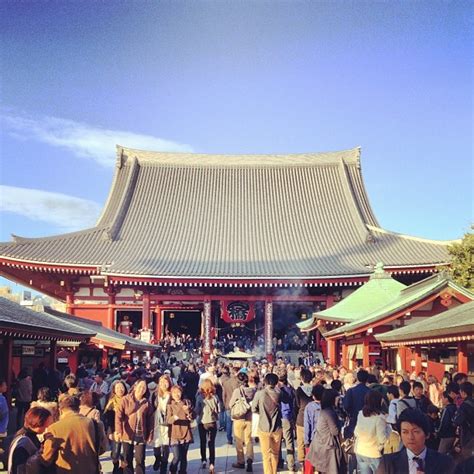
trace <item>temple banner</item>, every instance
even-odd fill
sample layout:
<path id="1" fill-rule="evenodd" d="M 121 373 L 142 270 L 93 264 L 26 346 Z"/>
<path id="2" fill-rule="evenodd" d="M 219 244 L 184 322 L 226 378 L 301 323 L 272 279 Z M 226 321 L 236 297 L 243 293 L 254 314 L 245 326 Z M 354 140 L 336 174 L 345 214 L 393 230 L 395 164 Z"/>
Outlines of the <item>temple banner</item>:
<path id="1" fill-rule="evenodd" d="M 233 324 L 245 324 L 251 322 L 255 317 L 255 306 L 247 302 L 238 301 L 234 301 L 227 304 L 225 303 L 221 303 L 221 319 L 228 323 Z"/>
<path id="2" fill-rule="evenodd" d="M 211 331 L 211 301 L 204 301 L 203 322 L 203 348 L 205 354 L 211 354 L 211 336 L 212 338 Z"/>

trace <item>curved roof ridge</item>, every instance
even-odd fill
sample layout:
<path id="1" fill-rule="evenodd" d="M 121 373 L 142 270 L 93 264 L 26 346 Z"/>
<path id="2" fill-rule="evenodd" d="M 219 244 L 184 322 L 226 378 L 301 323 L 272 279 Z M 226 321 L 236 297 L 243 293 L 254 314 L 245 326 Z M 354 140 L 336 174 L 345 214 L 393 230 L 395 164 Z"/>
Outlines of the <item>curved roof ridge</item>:
<path id="1" fill-rule="evenodd" d="M 73 238 L 77 236 L 83 235 L 87 233 L 102 232 L 107 229 L 107 227 L 101 226 L 96 226 L 72 232 L 41 237 L 27 237 L 19 236 L 15 234 L 11 233 L 12 242 L 18 244 L 47 241 L 58 239 L 64 239 Z M 0 242 L 0 246 L 3 245 L 10 245 L 11 242 Z"/>
<path id="2" fill-rule="evenodd" d="M 152 151 L 128 148 L 117 144 L 117 167 L 121 168 L 126 160 L 134 157 L 138 159 L 140 163 L 150 163 L 167 166 L 190 166 L 205 167 L 209 166 L 222 167 L 259 167 L 257 166 L 268 167 L 274 166 L 279 167 L 314 166 L 337 165 L 341 160 L 345 163 L 360 164 L 361 147 L 338 151 L 307 153 L 269 154 L 213 154 L 201 153 Z"/>
<path id="3" fill-rule="evenodd" d="M 349 175 L 345 164 L 341 159 L 339 166 L 339 174 L 341 177 L 342 186 L 347 205 L 353 208 L 355 216 L 354 223 L 357 227 L 361 236 L 366 243 L 372 240 L 372 235 L 370 231 L 367 227 L 365 219 L 360 207 L 361 203 L 359 202 L 358 197 L 355 193 L 351 185 Z"/>
<path id="4" fill-rule="evenodd" d="M 418 242 L 429 243 L 438 245 L 443 246 L 456 243 L 460 243 L 462 239 L 446 240 L 440 240 L 430 239 L 419 237 L 409 235 L 387 230 L 380 227 L 375 226 L 368 224 L 366 224 L 369 230 L 380 233 L 384 234 L 391 235 L 410 240 L 413 240 Z"/>

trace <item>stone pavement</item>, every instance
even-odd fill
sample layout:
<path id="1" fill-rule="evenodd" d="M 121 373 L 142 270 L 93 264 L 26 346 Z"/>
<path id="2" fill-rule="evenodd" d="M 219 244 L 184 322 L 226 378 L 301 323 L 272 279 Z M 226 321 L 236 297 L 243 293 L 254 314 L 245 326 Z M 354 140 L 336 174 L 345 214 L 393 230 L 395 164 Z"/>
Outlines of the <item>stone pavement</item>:
<path id="1" fill-rule="evenodd" d="M 216 440 L 216 474 L 231 473 L 240 474 L 245 474 L 245 469 L 237 469 L 232 467 L 232 463 L 236 462 L 236 455 L 235 446 L 228 446 L 226 443 L 226 437 L 225 432 L 218 432 Z M 188 453 L 188 465 L 187 474 L 207 474 L 209 470 L 201 468 L 200 452 L 199 447 L 199 436 L 196 429 L 194 432 L 194 442 L 190 447 Z M 261 452 L 259 444 L 254 444 L 254 455 L 253 472 L 256 474 L 263 474 L 263 466 Z M 152 465 L 154 461 L 153 448 L 147 449 L 146 468 L 146 473 L 153 473 Z M 103 469 L 103 473 L 108 474 L 112 472 L 112 464 L 109 456 L 105 455 L 101 458 Z M 290 474 L 288 470 L 282 470 L 278 472 Z M 285 460 L 286 453 L 283 444 L 283 456 Z"/>

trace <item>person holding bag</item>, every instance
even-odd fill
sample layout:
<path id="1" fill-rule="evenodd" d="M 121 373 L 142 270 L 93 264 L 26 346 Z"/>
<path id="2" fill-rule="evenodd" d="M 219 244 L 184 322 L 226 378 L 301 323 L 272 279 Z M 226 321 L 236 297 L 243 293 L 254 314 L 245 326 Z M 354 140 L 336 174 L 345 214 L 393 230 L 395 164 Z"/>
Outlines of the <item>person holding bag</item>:
<path id="1" fill-rule="evenodd" d="M 170 464 L 170 474 L 177 474 L 179 466 L 179 474 L 185 474 L 187 471 L 187 455 L 189 446 L 193 441 L 193 437 L 191 427 L 191 422 L 194 416 L 191 404 L 188 400 L 182 400 L 182 390 L 180 386 L 174 385 L 171 389 L 171 395 L 172 399 L 167 408 L 166 422 L 170 425 L 170 445 L 173 458 Z"/>
<path id="2" fill-rule="evenodd" d="M 216 395 L 216 389 L 211 379 L 205 379 L 200 386 L 198 394 L 196 398 L 196 415 L 200 441 L 200 448 L 202 467 L 204 469 L 207 463 L 206 450 L 206 443 L 208 444 L 209 450 L 209 472 L 214 474 L 215 456 L 215 441 L 217 433 L 217 422 L 219 415 L 219 400 Z"/>
<path id="3" fill-rule="evenodd" d="M 239 372 L 237 379 L 239 383 L 239 387 L 234 390 L 229 404 L 234 431 L 234 436 L 236 443 L 237 462 L 232 464 L 232 467 L 240 469 L 247 467 L 247 472 L 252 472 L 253 460 L 254 456 L 252 438 L 252 417 L 251 404 L 256 392 L 256 386 L 250 388 L 248 376 L 245 372 Z M 245 456 L 244 453 L 244 445 L 245 447 Z"/>

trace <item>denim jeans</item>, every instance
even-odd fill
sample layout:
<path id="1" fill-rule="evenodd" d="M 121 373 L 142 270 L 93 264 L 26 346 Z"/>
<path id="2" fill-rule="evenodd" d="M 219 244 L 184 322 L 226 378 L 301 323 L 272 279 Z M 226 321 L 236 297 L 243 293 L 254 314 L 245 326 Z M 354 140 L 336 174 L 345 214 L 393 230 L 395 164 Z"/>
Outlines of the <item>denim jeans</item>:
<path id="1" fill-rule="evenodd" d="M 178 473 L 183 474 L 187 472 L 187 454 L 189 446 L 189 443 L 184 443 L 182 444 L 171 445 L 170 449 L 173 456 L 172 460 L 169 467 L 170 469 L 170 473 L 173 474 Z M 179 465 L 179 470 L 177 469 Z"/>
<path id="2" fill-rule="evenodd" d="M 375 474 L 382 458 L 372 458 L 356 454 L 357 460 L 357 470 L 358 474 Z"/>
<path id="3" fill-rule="evenodd" d="M 233 433 L 233 424 L 230 410 L 226 410 L 225 415 L 226 416 L 225 423 L 226 430 L 227 440 L 229 444 L 232 444 L 233 440 L 232 431 Z"/>

